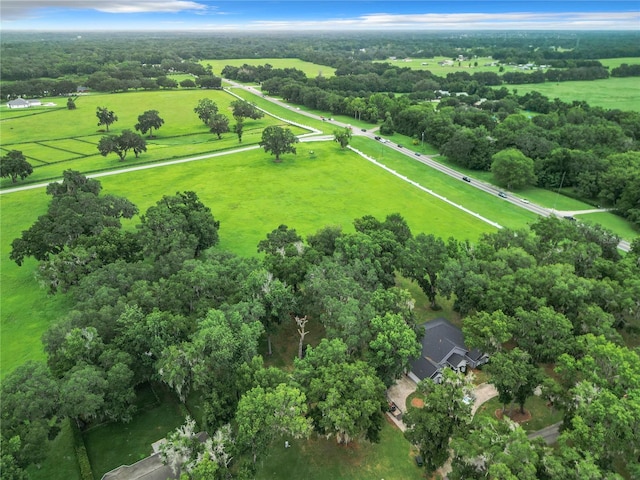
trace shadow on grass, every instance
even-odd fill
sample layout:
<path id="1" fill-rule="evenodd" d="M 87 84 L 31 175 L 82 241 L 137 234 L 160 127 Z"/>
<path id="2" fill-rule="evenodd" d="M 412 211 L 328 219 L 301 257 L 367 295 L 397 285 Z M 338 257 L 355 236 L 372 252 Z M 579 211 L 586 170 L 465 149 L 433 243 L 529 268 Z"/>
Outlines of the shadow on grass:
<path id="1" fill-rule="evenodd" d="M 259 462 L 256 480 L 299 478 L 310 480 L 359 480 L 370 479 L 401 480 L 413 480 L 424 479 L 424 470 L 417 467 L 413 459 L 416 453 L 400 431 L 385 421 L 382 431 L 380 444 L 373 444 L 367 441 L 355 442 L 346 446 L 337 444 L 334 438 L 329 438 L 314 436 L 308 440 L 296 440 L 284 437 L 277 438 L 268 450 L 268 456 Z M 284 448 L 285 439 L 290 442 L 291 448 Z"/>
<path id="2" fill-rule="evenodd" d="M 557 409 L 553 409 L 547 406 L 546 401 L 540 397 L 532 396 L 527 399 L 525 404 L 525 408 L 531 415 L 531 419 L 522 423 L 522 428 L 529 433 L 539 430 L 562 420 L 563 416 L 563 412 Z M 480 416 L 490 416 L 494 419 L 496 410 L 502 409 L 502 405 L 496 397 L 481 405 L 476 414 L 476 418 Z M 514 412 L 519 409 L 519 405 L 513 405 Z"/>
<path id="3" fill-rule="evenodd" d="M 180 413 L 178 401 L 172 393 L 155 385 L 155 392 L 159 398 L 159 404 L 150 388 L 143 388 L 138 396 L 138 401 L 140 410 L 130 423 L 107 423 L 89 429 L 83 434 L 88 454 L 95 478 L 100 478 L 107 472 L 121 465 L 129 465 L 146 457 L 152 453 L 151 444 L 165 437 L 167 433 L 184 423 L 184 418 Z"/>

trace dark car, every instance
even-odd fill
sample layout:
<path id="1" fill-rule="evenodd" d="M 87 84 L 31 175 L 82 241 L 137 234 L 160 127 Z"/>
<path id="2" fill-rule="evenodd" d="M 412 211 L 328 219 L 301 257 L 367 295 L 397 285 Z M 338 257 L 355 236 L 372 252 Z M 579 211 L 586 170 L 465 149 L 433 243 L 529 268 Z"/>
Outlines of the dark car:
<path id="1" fill-rule="evenodd" d="M 416 156 L 420 156 L 422 155 L 418 152 L 414 152 L 414 153 Z"/>
<path id="2" fill-rule="evenodd" d="M 367 132 L 367 129 L 363 128 L 360 130 L 363 132 Z"/>
<path id="3" fill-rule="evenodd" d="M 421 467 L 424 465 L 424 461 L 421 455 L 417 455 L 415 458 L 416 465 L 419 467 Z"/>
<path id="4" fill-rule="evenodd" d="M 461 178 L 465 181 L 470 183 L 471 181 L 471 180 L 468 176 L 464 176 Z"/>
<path id="5" fill-rule="evenodd" d="M 397 147 L 402 148 L 404 147 L 400 144 L 397 144 Z"/>
<path id="6" fill-rule="evenodd" d="M 572 216 L 569 215 L 562 217 L 570 221 L 574 221 L 575 223 L 576 219 L 576 218 Z"/>
<path id="7" fill-rule="evenodd" d="M 377 140 L 381 140 L 381 137 L 379 136 L 374 136 L 374 139 Z"/>
<path id="8" fill-rule="evenodd" d="M 504 198 L 506 199 L 507 197 L 506 193 L 502 192 L 499 192 L 498 195 L 499 197 Z"/>

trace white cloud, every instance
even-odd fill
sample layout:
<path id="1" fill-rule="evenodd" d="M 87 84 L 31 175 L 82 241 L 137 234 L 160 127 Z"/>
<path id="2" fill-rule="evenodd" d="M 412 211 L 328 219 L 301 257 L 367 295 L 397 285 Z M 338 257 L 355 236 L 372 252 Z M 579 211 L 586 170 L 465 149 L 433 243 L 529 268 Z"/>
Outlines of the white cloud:
<path id="1" fill-rule="evenodd" d="M 15 20 L 39 15 L 42 10 L 51 8 L 60 9 L 83 10 L 94 10 L 107 13 L 141 13 L 150 12 L 173 13 L 183 11 L 203 12 L 209 8 L 205 5 L 190 0 L 74 0 L 0 0 L 0 15 L 3 20 Z"/>
<path id="2" fill-rule="evenodd" d="M 640 26 L 640 12 L 608 12 L 586 13 L 582 12 L 556 13 L 533 13 L 519 12 L 517 13 L 491 13 L 407 14 L 372 13 L 349 19 L 330 19 L 318 21 L 258 21 L 244 26 L 256 29 L 275 30 L 342 30 L 346 29 L 359 30 L 390 30 L 394 29 L 415 30 L 525 30 L 560 30 L 564 29 L 585 30 L 637 30 Z M 234 28 L 230 24 L 227 28 Z"/>

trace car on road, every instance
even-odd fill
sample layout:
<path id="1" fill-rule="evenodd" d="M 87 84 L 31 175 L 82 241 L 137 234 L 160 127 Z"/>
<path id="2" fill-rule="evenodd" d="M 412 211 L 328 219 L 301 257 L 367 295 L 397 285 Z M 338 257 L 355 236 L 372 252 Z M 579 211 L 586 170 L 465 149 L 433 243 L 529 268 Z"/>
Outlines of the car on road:
<path id="1" fill-rule="evenodd" d="M 367 129 L 365 128 L 361 128 L 362 133 L 363 132 L 367 132 Z"/>
<path id="2" fill-rule="evenodd" d="M 523 198 L 522 200 L 521 198 L 521 202 L 527 204 L 531 203 L 529 201 L 529 200 Z"/>
<path id="3" fill-rule="evenodd" d="M 576 222 L 576 218 L 570 215 L 567 215 L 562 218 L 564 218 L 570 221 Z"/>
<path id="4" fill-rule="evenodd" d="M 399 148 L 403 148 L 403 147 L 401 144 L 397 144 L 398 149 Z"/>
<path id="5" fill-rule="evenodd" d="M 380 139 L 381 141 L 381 137 L 379 136 L 374 136 L 374 139 L 379 141 Z"/>
<path id="6" fill-rule="evenodd" d="M 498 195 L 499 197 L 504 198 L 506 199 L 507 197 L 506 193 L 502 192 L 499 192 Z"/>
<path id="7" fill-rule="evenodd" d="M 462 178 L 465 182 L 469 182 L 470 184 L 471 180 L 468 176 L 463 176 Z"/>
<path id="8" fill-rule="evenodd" d="M 414 152 L 414 155 L 418 156 L 418 157 L 422 155 L 418 152 Z"/>

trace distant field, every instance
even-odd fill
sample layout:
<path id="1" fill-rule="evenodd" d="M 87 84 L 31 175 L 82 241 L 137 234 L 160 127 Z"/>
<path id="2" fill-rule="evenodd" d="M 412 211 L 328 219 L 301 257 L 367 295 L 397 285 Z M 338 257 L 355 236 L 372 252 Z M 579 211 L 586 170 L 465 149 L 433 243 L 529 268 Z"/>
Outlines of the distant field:
<path id="1" fill-rule="evenodd" d="M 335 73 L 335 69 L 324 65 L 320 65 L 294 58 L 262 58 L 258 59 L 250 58 L 242 59 L 202 60 L 198 62 L 205 66 L 211 65 L 214 74 L 220 76 L 225 66 L 229 65 L 239 67 L 245 64 L 254 66 L 270 64 L 274 68 L 295 68 L 304 72 L 308 78 L 314 78 L 320 75 L 324 77 L 332 77 Z"/>
<path id="2" fill-rule="evenodd" d="M 585 101 L 592 106 L 598 106 L 609 109 L 616 109 L 634 111 L 640 111 L 640 79 L 636 77 L 626 77 L 624 78 L 613 78 L 590 81 L 571 81 L 556 83 L 547 82 L 542 84 L 508 85 L 509 89 L 516 90 L 519 95 L 533 91 L 537 91 L 552 100 L 556 98 L 569 103 L 574 100 Z"/>
<path id="3" fill-rule="evenodd" d="M 617 67 L 624 63 L 631 65 L 635 65 L 640 64 L 640 57 L 624 57 L 622 58 L 615 58 L 599 59 L 603 66 L 611 68 Z"/>
<path id="4" fill-rule="evenodd" d="M 640 111 L 640 79 L 632 77 L 626 78 L 610 78 L 605 80 L 534 84 L 512 85 L 502 85 L 496 88 L 506 87 L 511 90 L 516 89 L 520 95 L 532 91 L 537 91 L 551 99 L 558 98 L 564 101 L 583 100 L 591 105 L 614 109 Z M 475 72 L 492 72 L 499 73 L 500 65 L 486 66 L 495 61 L 488 57 L 481 57 L 464 61 L 454 61 L 453 65 L 443 66 L 438 65 L 439 61 L 452 60 L 447 57 L 435 57 L 433 58 L 417 58 L 376 61 L 388 63 L 394 66 L 409 68 L 416 70 L 429 70 L 435 75 L 443 77 L 452 72 L 465 71 L 471 74 Z M 603 65 L 612 69 L 624 63 L 631 64 L 640 64 L 640 58 L 634 57 L 599 59 Z M 504 65 L 504 72 L 519 71 L 515 66 Z M 478 66 L 473 66 L 477 62 Z"/>
<path id="5" fill-rule="evenodd" d="M 394 66 L 402 68 L 410 68 L 414 70 L 426 70 L 430 71 L 435 75 L 443 77 L 448 73 L 460 71 L 465 71 L 471 74 L 475 72 L 484 72 L 491 71 L 497 73 L 499 72 L 499 65 L 489 66 L 496 61 L 488 57 L 480 57 L 464 61 L 454 61 L 452 65 L 440 66 L 438 63 L 442 61 L 451 61 L 452 57 L 434 57 L 432 58 L 416 58 L 374 61 L 377 63 L 388 63 Z M 505 66 L 505 72 L 514 67 L 509 67 Z M 473 65 L 477 62 L 477 66 Z"/>

